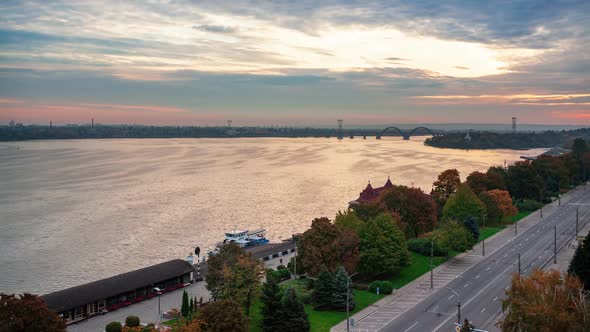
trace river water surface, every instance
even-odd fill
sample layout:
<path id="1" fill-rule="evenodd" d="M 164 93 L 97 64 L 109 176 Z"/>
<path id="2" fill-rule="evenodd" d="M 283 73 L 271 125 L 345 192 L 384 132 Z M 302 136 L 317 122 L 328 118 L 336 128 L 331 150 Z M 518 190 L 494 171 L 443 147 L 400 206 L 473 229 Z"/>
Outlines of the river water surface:
<path id="1" fill-rule="evenodd" d="M 404 142 L 398 138 L 371 139 L 285 138 L 238 138 L 234 139 L 139 139 L 35 141 L 0 144 L 0 292 L 22 292 L 45 293 L 81 284 L 175 258 L 184 258 L 197 245 L 207 248 L 222 240 L 225 230 L 267 228 L 271 240 L 279 240 L 306 229 L 314 217 L 327 216 L 332 218 L 338 210 L 346 209 L 348 200 L 356 199 L 369 180 L 375 186 L 381 186 L 389 175 L 394 183 L 418 186 L 429 192 L 437 174 L 448 168 L 459 168 L 463 179 L 472 171 L 515 161 L 523 154 L 537 154 L 544 150 L 518 151 L 503 150 L 469 151 L 431 148 L 423 145 L 423 137 Z"/>

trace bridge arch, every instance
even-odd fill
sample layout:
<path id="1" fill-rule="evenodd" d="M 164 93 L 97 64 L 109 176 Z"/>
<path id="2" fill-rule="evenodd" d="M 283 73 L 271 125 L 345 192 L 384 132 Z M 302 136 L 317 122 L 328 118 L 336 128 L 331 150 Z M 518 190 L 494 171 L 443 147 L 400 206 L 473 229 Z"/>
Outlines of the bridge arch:
<path id="1" fill-rule="evenodd" d="M 381 137 L 387 130 L 392 129 L 396 131 L 401 135 L 399 136 L 405 137 L 405 135 L 403 131 L 397 127 L 393 126 L 386 128 L 379 133 L 378 137 Z"/>
<path id="2" fill-rule="evenodd" d="M 409 137 L 413 135 L 417 130 L 423 129 L 425 130 L 433 136 L 436 136 L 434 132 L 428 128 L 426 127 L 425 127 L 422 126 L 414 128 L 407 136 L 409 140 Z"/>

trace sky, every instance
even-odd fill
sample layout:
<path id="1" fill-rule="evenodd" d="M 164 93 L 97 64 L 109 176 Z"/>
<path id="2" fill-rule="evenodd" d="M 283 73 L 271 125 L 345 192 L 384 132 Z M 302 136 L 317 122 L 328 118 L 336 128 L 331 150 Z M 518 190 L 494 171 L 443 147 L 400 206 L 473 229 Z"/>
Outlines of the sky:
<path id="1" fill-rule="evenodd" d="M 231 119 L 234 125 L 289 126 L 337 125 L 338 118 L 347 125 L 422 123 L 510 123 L 513 116 L 523 123 L 590 125 L 590 0 L 512 0 L 488 1 L 428 0 L 394 1 L 348 0 L 310 1 L 305 0 L 159 1 L 19 1 L 3 0 L 0 5 L 0 124 L 8 122 L 68 124 L 94 122 L 110 124 L 191 125 L 221 125 Z"/>

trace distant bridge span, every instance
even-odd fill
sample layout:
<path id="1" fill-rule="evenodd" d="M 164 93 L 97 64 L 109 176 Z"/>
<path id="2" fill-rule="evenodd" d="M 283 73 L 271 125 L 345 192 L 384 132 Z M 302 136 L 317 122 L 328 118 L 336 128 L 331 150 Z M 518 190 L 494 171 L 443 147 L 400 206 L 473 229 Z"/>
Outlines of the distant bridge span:
<path id="1" fill-rule="evenodd" d="M 402 136 L 404 140 L 409 140 L 409 139 L 416 131 L 420 130 L 424 130 L 431 134 L 432 136 L 436 136 L 436 134 L 430 129 L 426 127 L 420 126 L 415 128 L 408 132 L 403 132 L 400 128 L 393 126 L 386 128 L 376 135 L 377 140 L 378 139 L 382 139 L 381 138 L 385 132 L 391 129 L 392 130 L 396 131 Z"/>

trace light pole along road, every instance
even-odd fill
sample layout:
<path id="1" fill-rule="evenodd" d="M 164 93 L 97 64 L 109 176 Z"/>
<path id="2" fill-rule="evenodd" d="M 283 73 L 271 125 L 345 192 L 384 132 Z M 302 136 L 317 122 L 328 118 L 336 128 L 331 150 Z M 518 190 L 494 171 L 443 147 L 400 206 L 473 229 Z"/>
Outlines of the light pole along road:
<path id="1" fill-rule="evenodd" d="M 557 202 L 552 203 L 557 210 L 550 215 L 546 215 L 532 226 L 516 235 L 512 234 L 513 240 L 492 253 L 451 281 L 447 285 L 436 290 L 429 296 L 384 326 L 380 331 L 399 331 L 403 332 L 422 331 L 454 331 L 457 314 L 457 300 L 461 300 L 461 316 L 471 321 L 478 329 L 498 331 L 495 325 L 502 313 L 501 300 L 505 298 L 505 292 L 510 286 L 513 273 L 518 273 L 520 268 L 523 275 L 528 276 L 536 268 L 541 268 L 554 262 L 554 253 L 576 236 L 577 211 L 579 208 L 579 223 L 581 228 L 589 221 L 590 207 L 583 209 L 584 204 L 590 205 L 590 192 L 580 189 L 572 192 L 570 202 L 558 206 Z"/>

